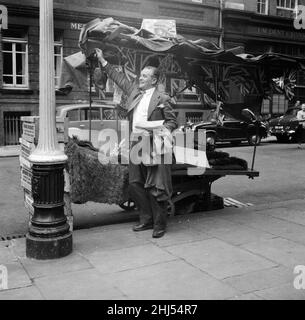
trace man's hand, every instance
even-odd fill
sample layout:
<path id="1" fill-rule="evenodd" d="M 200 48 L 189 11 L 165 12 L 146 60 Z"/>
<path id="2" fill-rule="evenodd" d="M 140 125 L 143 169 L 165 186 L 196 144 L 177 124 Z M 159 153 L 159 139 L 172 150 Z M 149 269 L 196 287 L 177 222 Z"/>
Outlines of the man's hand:
<path id="1" fill-rule="evenodd" d="M 107 62 L 104 58 L 104 56 L 102 50 L 98 48 L 95 48 L 95 53 L 98 60 L 104 68 L 105 65 L 106 67 Z"/>

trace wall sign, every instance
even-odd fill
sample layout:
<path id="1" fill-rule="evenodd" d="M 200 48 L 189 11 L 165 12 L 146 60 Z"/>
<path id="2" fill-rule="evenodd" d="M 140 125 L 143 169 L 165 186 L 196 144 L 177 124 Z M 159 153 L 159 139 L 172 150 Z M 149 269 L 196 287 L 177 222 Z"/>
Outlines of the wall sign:
<path id="1" fill-rule="evenodd" d="M 70 29 L 73 30 L 77 30 L 79 31 L 83 28 L 84 24 L 80 23 L 72 22 L 70 24 Z"/>

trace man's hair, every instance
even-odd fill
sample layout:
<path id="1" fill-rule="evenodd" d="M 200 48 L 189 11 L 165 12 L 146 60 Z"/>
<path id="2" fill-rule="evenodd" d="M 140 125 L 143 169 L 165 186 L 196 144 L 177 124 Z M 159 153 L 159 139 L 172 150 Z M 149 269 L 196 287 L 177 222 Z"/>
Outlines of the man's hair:
<path id="1" fill-rule="evenodd" d="M 160 72 L 158 68 L 153 66 L 149 66 L 149 65 L 147 66 L 143 69 L 148 69 L 153 71 L 153 75 L 156 79 L 158 84 L 158 82 L 160 77 Z"/>

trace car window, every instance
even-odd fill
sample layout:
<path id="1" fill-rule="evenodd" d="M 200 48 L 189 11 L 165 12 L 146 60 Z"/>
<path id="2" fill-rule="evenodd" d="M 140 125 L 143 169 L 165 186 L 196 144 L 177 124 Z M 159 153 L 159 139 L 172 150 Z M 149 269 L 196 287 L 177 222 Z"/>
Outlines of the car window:
<path id="1" fill-rule="evenodd" d="M 115 109 L 107 108 L 103 108 L 103 119 L 106 120 L 115 120 L 116 118 Z"/>
<path id="2" fill-rule="evenodd" d="M 89 120 L 90 112 L 89 108 L 81 108 L 80 111 L 80 121 Z M 100 108 L 92 108 L 91 111 L 91 120 L 101 120 L 101 115 Z"/>
<path id="3" fill-rule="evenodd" d="M 66 115 L 66 116 L 69 120 L 70 121 L 79 121 L 79 109 L 72 109 L 74 110 L 69 110 Z"/>

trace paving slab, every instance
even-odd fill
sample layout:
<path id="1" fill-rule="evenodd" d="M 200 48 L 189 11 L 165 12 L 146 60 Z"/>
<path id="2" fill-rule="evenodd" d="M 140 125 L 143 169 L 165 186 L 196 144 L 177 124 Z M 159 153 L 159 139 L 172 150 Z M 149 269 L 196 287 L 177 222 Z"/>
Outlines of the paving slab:
<path id="1" fill-rule="evenodd" d="M 236 246 L 246 243 L 256 241 L 262 239 L 266 239 L 273 238 L 276 236 L 267 232 L 247 227 L 247 226 L 235 223 L 219 218 L 214 218 L 206 219 L 203 224 L 200 225 L 196 224 L 193 226 L 193 230 L 204 231 L 206 234 L 224 241 Z"/>
<path id="2" fill-rule="evenodd" d="M 262 215 L 254 212 L 249 213 L 246 215 L 238 215 L 238 214 L 230 216 L 230 221 L 237 223 L 243 224 L 249 227 L 267 232 L 276 236 L 282 237 L 294 241 L 305 244 L 305 226 L 295 223 L 276 218 L 270 215 L 270 211 L 271 212 L 278 209 L 271 209 L 265 211 Z"/>
<path id="3" fill-rule="evenodd" d="M 125 299 L 124 295 L 116 288 L 112 284 L 108 277 L 103 277 L 97 270 L 89 269 L 54 276 L 39 278 L 34 280 L 34 283 L 42 294 L 47 300 L 120 300 Z"/>
<path id="4" fill-rule="evenodd" d="M 140 299 L 145 300 L 162 300 L 166 299 L 171 300 L 202 300 L 227 299 L 231 297 L 237 296 L 241 293 L 225 284 L 183 261 L 173 261 L 122 272 L 116 273 L 112 275 L 107 275 L 115 285 L 125 294 L 127 298 L 136 300 Z"/>
<path id="5" fill-rule="evenodd" d="M 3 300 L 44 300 L 44 298 L 37 288 L 34 286 L 30 286 L 28 287 L 27 287 L 16 289 L 1 291 L 0 292 L 0 301 Z"/>
<path id="6" fill-rule="evenodd" d="M 258 296 L 263 299 L 270 300 L 305 300 L 305 291 L 304 289 L 298 290 L 293 287 L 293 282 L 289 282 L 291 283 L 283 284 L 283 285 L 268 289 L 257 291 L 254 293 Z"/>
<path id="7" fill-rule="evenodd" d="M 92 265 L 102 273 L 112 273 L 141 267 L 178 259 L 167 252 L 151 244 L 147 245 L 127 248 L 109 251 L 97 252 L 87 255 L 85 255 Z"/>
<path id="8" fill-rule="evenodd" d="M 246 294 L 252 292 L 265 289 L 270 288 L 284 284 L 288 282 L 292 283 L 294 278 L 292 270 L 288 268 L 281 266 L 278 267 L 270 268 L 268 269 L 251 272 L 243 275 L 231 277 L 223 280 L 223 282 L 233 287 Z"/>
<path id="9" fill-rule="evenodd" d="M 81 270 L 92 269 L 93 267 L 88 261 L 88 260 L 83 257 L 76 252 L 72 252 L 69 256 L 63 258 L 52 260 L 36 260 L 25 258 L 20 259 L 20 261 L 26 270 L 32 280 L 41 277 L 51 276 Z"/>
<path id="10" fill-rule="evenodd" d="M 276 208 L 278 209 L 273 209 L 263 212 L 266 214 L 268 214 L 276 218 L 291 222 L 305 226 L 305 219 L 304 208 L 296 208 L 293 210 L 290 208 Z"/>
<path id="11" fill-rule="evenodd" d="M 241 246 L 243 248 L 255 254 L 257 254 L 289 268 L 293 267 L 297 265 L 305 265 L 305 246 L 289 240 L 281 238 L 277 238 L 273 239 L 268 239 L 250 243 Z"/>
<path id="12" fill-rule="evenodd" d="M 184 244 L 177 246 L 167 247 L 166 250 L 178 257 L 184 259 L 192 265 L 204 271 L 218 279 L 223 279 L 232 276 L 244 274 L 249 272 L 273 267 L 277 265 L 277 264 L 266 259 L 258 256 L 240 248 L 231 245 L 217 239 L 210 239 L 196 242 L 189 244 Z"/>
<path id="13" fill-rule="evenodd" d="M 142 239 L 137 238 L 135 234 L 131 229 L 131 225 L 127 226 L 122 226 L 121 228 L 113 230 L 109 230 L 101 228 L 99 232 L 83 232 L 81 233 L 77 231 L 74 234 L 73 240 L 74 244 L 74 249 L 82 253 L 83 254 L 87 254 L 99 251 L 99 252 L 126 248 L 135 246 L 139 246 L 149 244 L 149 241 Z"/>
<path id="14" fill-rule="evenodd" d="M 229 300 L 243 300 L 241 301 L 250 300 L 263 300 L 262 297 L 260 297 L 252 293 L 247 293 L 249 294 L 244 294 L 228 299 Z"/>
<path id="15" fill-rule="evenodd" d="M 8 289 L 13 289 L 26 287 L 32 285 L 32 281 L 30 279 L 28 275 L 22 266 L 19 262 L 8 262 L 10 263 L 2 264 L 7 268 L 8 276 Z"/>
<path id="16" fill-rule="evenodd" d="M 135 235 L 140 239 L 144 239 L 153 243 L 159 247 L 165 247 L 174 245 L 179 244 L 186 243 L 203 240 L 211 238 L 211 236 L 203 232 L 199 232 L 194 229 L 188 225 L 182 224 L 169 224 L 166 234 L 162 238 L 156 239 L 152 238 L 152 231 L 146 232 L 139 232 Z"/>
<path id="17" fill-rule="evenodd" d="M 9 246 L 9 244 L 3 245 L 5 244 L 0 242 L 0 265 L 3 264 L 11 262 L 15 262 L 18 261 L 16 257 L 13 253 L 8 246 Z"/>

